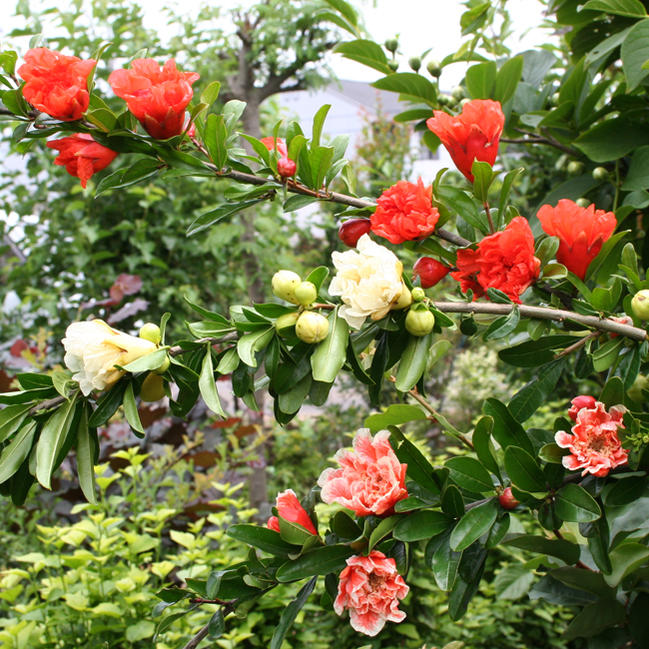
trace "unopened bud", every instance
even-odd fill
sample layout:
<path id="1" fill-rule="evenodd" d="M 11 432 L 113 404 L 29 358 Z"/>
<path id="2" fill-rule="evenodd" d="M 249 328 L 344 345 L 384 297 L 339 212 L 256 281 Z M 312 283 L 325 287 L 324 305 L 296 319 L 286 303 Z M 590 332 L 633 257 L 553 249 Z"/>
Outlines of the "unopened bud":
<path id="1" fill-rule="evenodd" d="M 634 296 L 631 303 L 633 313 L 639 320 L 649 320 L 649 289 L 644 289 L 637 292 Z"/>
<path id="2" fill-rule="evenodd" d="M 162 399 L 165 395 L 163 379 L 159 374 L 154 373 L 150 373 L 145 379 L 141 386 L 140 395 L 141 400 L 145 402 L 153 402 Z"/>
<path id="3" fill-rule="evenodd" d="M 451 96 L 458 102 L 465 97 L 465 93 L 464 89 L 460 86 L 456 86 L 451 92 Z"/>
<path id="4" fill-rule="evenodd" d="M 385 48 L 392 53 L 393 53 L 397 50 L 398 46 L 398 40 L 394 38 L 390 39 L 387 39 L 384 44 Z"/>
<path id="5" fill-rule="evenodd" d="M 425 308 L 417 309 L 412 307 L 408 312 L 405 322 L 406 330 L 414 336 L 419 337 L 425 336 L 431 332 L 435 324 L 435 318 L 432 312 Z"/>
<path id="6" fill-rule="evenodd" d="M 427 69 L 430 75 L 437 78 L 441 76 L 442 68 L 441 63 L 436 60 L 430 60 L 427 65 Z"/>
<path id="7" fill-rule="evenodd" d="M 605 168 L 600 166 L 593 169 L 592 174 L 593 179 L 598 181 L 602 181 L 606 180 L 609 176 L 609 171 Z"/>
<path id="8" fill-rule="evenodd" d="M 414 302 L 420 302 L 424 300 L 426 296 L 425 291 L 420 287 L 414 287 L 411 293 Z"/>
<path id="9" fill-rule="evenodd" d="M 285 300 L 294 304 L 299 304 L 295 296 L 295 290 L 302 280 L 298 274 L 289 270 L 280 270 L 273 275 L 272 280 L 272 290 L 275 295 L 281 299 Z"/>
<path id="10" fill-rule="evenodd" d="M 275 327 L 278 333 L 285 334 L 287 329 L 294 327 L 299 316 L 299 312 L 295 311 L 296 312 L 287 313 L 281 316 L 279 316 L 275 322 Z"/>
<path id="11" fill-rule="evenodd" d="M 421 59 L 418 57 L 411 57 L 408 62 L 410 67 L 414 72 L 418 72 L 421 66 Z"/>
<path id="12" fill-rule="evenodd" d="M 307 306 L 313 303 L 317 297 L 317 290 L 315 285 L 309 281 L 303 281 L 294 290 L 295 297 L 300 305 Z"/>
<path id="13" fill-rule="evenodd" d="M 585 208 L 587 208 L 592 203 L 587 199 L 583 197 L 579 198 L 574 202 L 580 207 Z"/>
<path id="14" fill-rule="evenodd" d="M 297 167 L 294 161 L 288 158 L 280 158 L 277 163 L 277 167 L 279 175 L 283 178 L 289 178 L 295 175 Z"/>
<path id="15" fill-rule="evenodd" d="M 394 60 L 389 60 L 388 62 L 388 66 L 390 67 L 392 71 L 396 72 L 398 70 L 399 66 L 399 65 L 398 61 Z"/>
<path id="16" fill-rule="evenodd" d="M 151 323 L 146 323 L 140 328 L 139 333 L 139 337 L 145 340 L 147 340 L 157 345 L 161 342 L 161 331 L 158 325 Z"/>
<path id="17" fill-rule="evenodd" d="M 314 344 L 320 342 L 326 338 L 329 330 L 329 323 L 326 317 L 318 313 L 311 311 L 305 311 L 298 318 L 296 324 L 296 334 L 299 339 L 305 342 Z"/>
<path id="18" fill-rule="evenodd" d="M 573 160 L 568 163 L 566 170 L 568 174 L 573 175 L 577 175 L 583 172 L 584 166 L 582 162 Z"/>

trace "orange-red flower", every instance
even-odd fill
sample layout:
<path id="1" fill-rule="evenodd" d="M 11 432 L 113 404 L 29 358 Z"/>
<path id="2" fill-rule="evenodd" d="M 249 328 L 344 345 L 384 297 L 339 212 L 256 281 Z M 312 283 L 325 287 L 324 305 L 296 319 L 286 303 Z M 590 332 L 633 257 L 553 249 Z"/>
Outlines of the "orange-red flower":
<path id="1" fill-rule="evenodd" d="M 432 191 L 431 186 L 425 186 L 420 178 L 416 184 L 402 180 L 383 192 L 377 201 L 377 207 L 371 218 L 371 228 L 374 233 L 387 239 L 392 243 L 397 244 L 427 236 L 433 233 L 439 217 L 439 212 L 432 204 Z"/>
<path id="2" fill-rule="evenodd" d="M 84 188 L 92 175 L 108 166 L 117 156 L 116 152 L 96 142 L 89 134 L 81 133 L 75 133 L 74 135 L 47 142 L 46 145 L 50 148 L 58 150 L 59 154 L 54 161 L 57 165 L 65 166 L 68 173 L 79 178 Z"/>
<path id="3" fill-rule="evenodd" d="M 317 532 L 310 517 L 301 505 L 296 495 L 291 488 L 277 494 L 276 502 L 276 506 L 279 516 L 286 520 L 301 526 L 312 534 L 317 535 Z M 278 516 L 271 516 L 267 522 L 267 527 L 278 532 L 280 531 Z"/>
<path id="4" fill-rule="evenodd" d="M 374 550 L 367 556 L 353 556 L 346 560 L 347 567 L 343 569 L 339 577 L 338 594 L 334 603 L 334 611 L 340 616 L 346 609 L 350 611 L 350 623 L 354 630 L 369 636 L 376 636 L 383 628 L 386 621 L 401 622 L 407 615 L 399 609 L 399 601 L 409 593 L 409 587 L 397 571 L 395 559 L 386 557 L 381 551 Z"/>
<path id="5" fill-rule="evenodd" d="M 491 100 L 474 99 L 466 103 L 460 115 L 454 116 L 442 111 L 433 111 L 433 117 L 428 119 L 426 123 L 429 129 L 438 136 L 442 143 L 448 151 L 458 169 L 472 183 L 474 179 L 471 171 L 474 160 L 482 161 L 493 165 L 497 156 L 499 140 L 503 130 L 505 118 L 499 102 Z"/>
<path id="6" fill-rule="evenodd" d="M 282 138 L 275 138 L 271 136 L 267 136 L 260 140 L 268 150 L 272 152 L 276 149 L 278 153 L 280 158 L 288 158 L 288 152 L 286 144 Z"/>
<path id="7" fill-rule="evenodd" d="M 560 199 L 556 207 L 545 205 L 539 209 L 537 216 L 545 232 L 550 235 L 558 237 L 560 242 L 557 254 L 557 260 L 577 276 L 584 279 L 589 265 L 599 253 L 604 242 L 611 236 L 617 225 L 617 221 L 613 212 L 606 212 L 602 210 L 595 210 L 594 203 L 586 208 L 581 207 L 571 200 L 567 199 Z"/>
<path id="8" fill-rule="evenodd" d="M 473 290 L 474 299 L 481 297 L 488 288 L 495 288 L 507 294 L 513 301 L 520 303 L 520 296 L 534 281 L 539 276 L 540 262 L 534 255 L 534 238 L 527 220 L 522 217 L 515 217 L 504 230 L 487 236 L 479 242 L 476 250 L 466 249 L 458 251 L 456 265 L 458 269 L 450 275 L 460 282 L 461 289 L 465 294 L 469 289 Z"/>
<path id="9" fill-rule="evenodd" d="M 353 451 L 339 450 L 334 457 L 341 467 L 337 469 L 329 468 L 324 470 L 317 481 L 321 489 L 321 497 L 324 502 L 331 503 L 335 502 L 353 511 L 360 516 L 366 516 L 372 514 L 379 516 L 392 513 L 395 503 L 408 496 L 405 483 L 407 465 L 400 463 L 389 442 L 389 434 L 387 430 L 379 431 L 373 439 L 368 429 L 360 429 L 353 440 Z"/>
<path id="10" fill-rule="evenodd" d="M 555 435 L 555 441 L 558 447 L 570 449 L 570 455 L 564 456 L 562 460 L 563 466 L 570 470 L 577 470 L 582 469 L 582 477 L 589 473 L 598 477 L 604 477 L 615 467 L 626 464 L 628 457 L 628 451 L 623 449 L 617 433 L 618 428 L 625 428 L 622 418 L 627 409 L 621 405 L 611 407 L 608 412 L 602 402 L 596 401 L 592 407 L 581 407 L 576 414 L 576 424 L 571 428 L 572 434 L 559 430 Z"/>
<path id="11" fill-rule="evenodd" d="M 25 62 L 18 70 L 18 74 L 25 82 L 22 91 L 24 99 L 37 109 L 59 120 L 70 121 L 80 119 L 89 104 L 89 94 L 87 84 L 87 78 L 97 62 L 92 59 L 82 60 L 75 56 L 68 56 L 43 47 L 28 50 L 24 57 Z"/>
<path id="12" fill-rule="evenodd" d="M 577 416 L 580 410 L 584 408 L 594 408 L 596 403 L 596 399 L 590 395 L 580 395 L 572 399 L 571 404 L 569 411 L 569 416 L 573 421 L 577 421 Z"/>
<path id="13" fill-rule="evenodd" d="M 183 72 L 177 69 L 174 59 L 169 59 L 161 68 L 154 59 L 135 59 L 131 64 L 131 69 L 122 69 L 112 72 L 108 80 L 115 94 L 126 101 L 129 111 L 136 117 L 151 136 L 157 139 L 165 139 L 182 133 L 184 126 L 185 110 L 193 95 L 192 84 L 201 76 L 194 72 Z"/>

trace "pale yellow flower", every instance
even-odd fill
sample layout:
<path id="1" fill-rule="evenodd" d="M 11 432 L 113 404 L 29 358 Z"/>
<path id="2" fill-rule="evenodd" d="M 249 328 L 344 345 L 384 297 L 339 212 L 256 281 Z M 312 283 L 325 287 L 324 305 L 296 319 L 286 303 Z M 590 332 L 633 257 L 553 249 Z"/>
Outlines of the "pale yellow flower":
<path id="1" fill-rule="evenodd" d="M 101 320 L 97 319 L 90 321 L 76 322 L 69 325 L 62 343 L 66 351 L 64 362 L 73 373 L 73 378 L 79 383 L 82 393 L 87 396 L 94 390 L 104 390 L 117 382 L 124 372 L 117 369 L 115 365 L 123 366 L 143 356 L 156 350 L 156 345 L 150 341 L 129 335 L 111 328 L 108 324 Z"/>
<path id="2" fill-rule="evenodd" d="M 339 312 L 351 327 L 359 329 L 368 316 L 375 321 L 385 317 L 394 304 L 399 298 L 403 290 L 402 274 L 403 266 L 394 253 L 382 246 L 374 243 L 366 233 L 358 240 L 357 249 L 332 253 L 332 260 L 337 272 L 329 287 L 329 293 L 333 296 L 340 296 L 344 303 Z"/>

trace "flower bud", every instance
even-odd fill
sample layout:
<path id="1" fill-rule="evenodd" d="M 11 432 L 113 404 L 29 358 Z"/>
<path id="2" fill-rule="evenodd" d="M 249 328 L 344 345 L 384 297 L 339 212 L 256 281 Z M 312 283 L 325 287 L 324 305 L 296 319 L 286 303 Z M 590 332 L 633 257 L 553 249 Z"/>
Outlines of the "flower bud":
<path id="1" fill-rule="evenodd" d="M 421 287 L 425 288 L 429 288 L 435 285 L 449 273 L 450 268 L 438 261 L 430 257 L 420 257 L 415 263 L 413 267 L 413 275 L 420 278 Z"/>
<path id="2" fill-rule="evenodd" d="M 402 280 L 402 289 L 400 294 L 397 300 L 392 304 L 391 309 L 396 310 L 400 310 L 404 309 L 408 307 L 412 304 L 413 300 L 412 295 L 410 291 Z"/>
<path id="3" fill-rule="evenodd" d="M 434 327 L 435 319 L 434 314 L 425 307 L 420 309 L 412 308 L 408 311 L 405 322 L 406 330 L 414 336 L 421 337 L 430 333 Z"/>
<path id="4" fill-rule="evenodd" d="M 408 62 L 410 67 L 414 72 L 418 72 L 421 66 L 421 59 L 418 57 L 411 57 Z"/>
<path id="5" fill-rule="evenodd" d="M 592 176 L 594 180 L 600 181 L 604 181 L 609 177 L 609 173 L 607 169 L 603 167 L 599 166 L 592 170 Z"/>
<path id="6" fill-rule="evenodd" d="M 170 365 L 170 360 L 168 355 L 165 355 L 164 361 L 153 371 L 158 374 L 162 374 L 167 371 Z"/>
<path id="7" fill-rule="evenodd" d="M 584 197 L 580 197 L 582 198 L 578 198 L 575 202 L 579 207 L 585 208 L 590 207 L 588 206 L 592 203 Z"/>
<path id="8" fill-rule="evenodd" d="M 139 333 L 139 337 L 145 340 L 147 340 L 155 344 L 155 345 L 159 345 L 161 341 L 161 332 L 160 327 L 153 323 L 146 323 L 140 328 Z"/>
<path id="9" fill-rule="evenodd" d="M 317 297 L 317 288 L 311 281 L 303 281 L 295 288 L 294 295 L 300 305 L 307 306 L 313 303 Z"/>
<path id="10" fill-rule="evenodd" d="M 325 339 L 329 330 L 329 323 L 326 317 L 318 313 L 311 311 L 304 311 L 298 318 L 296 324 L 296 334 L 299 339 L 308 343 L 318 343 Z"/>
<path id="11" fill-rule="evenodd" d="M 300 304 L 295 297 L 295 290 L 302 280 L 298 274 L 289 270 L 280 270 L 273 275 L 272 280 L 272 290 L 275 295 L 281 299 L 285 300 L 294 304 Z"/>
<path id="12" fill-rule="evenodd" d="M 341 241 L 346 245 L 350 247 L 356 247 L 356 245 L 361 236 L 368 233 L 371 229 L 371 220 L 364 218 L 354 218 L 346 221 L 341 224 L 338 231 L 338 235 Z"/>
<path id="13" fill-rule="evenodd" d="M 451 92 L 451 96 L 458 102 L 465 97 L 465 93 L 464 89 L 460 86 L 456 86 Z"/>
<path id="14" fill-rule="evenodd" d="M 293 176 L 296 172 L 296 164 L 293 160 L 284 157 L 279 159 L 277 163 L 277 167 L 279 175 L 283 178 L 288 178 Z"/>
<path id="15" fill-rule="evenodd" d="M 387 39 L 384 44 L 385 48 L 392 53 L 393 53 L 397 50 L 398 46 L 398 40 L 394 38 L 390 39 Z"/>
<path id="16" fill-rule="evenodd" d="M 634 296 L 631 303 L 633 313 L 639 320 L 649 320 L 649 289 L 644 289 L 637 292 Z"/>
<path id="17" fill-rule="evenodd" d="M 154 373 L 150 373 L 145 379 L 141 386 L 140 395 L 141 400 L 145 402 L 153 402 L 162 399 L 165 395 L 163 380 L 159 374 Z"/>
<path id="18" fill-rule="evenodd" d="M 295 311 L 296 312 L 287 313 L 281 316 L 279 316 L 275 322 L 275 327 L 277 332 L 281 335 L 285 335 L 288 329 L 295 326 L 297 320 L 299 316 L 299 312 Z"/>
<path id="19" fill-rule="evenodd" d="M 394 60 L 389 60 L 388 63 L 388 65 L 391 69 L 392 70 L 396 72 L 398 69 L 399 65 L 398 61 Z"/>
<path id="20" fill-rule="evenodd" d="M 513 495 L 511 487 L 506 487 L 499 496 L 499 502 L 502 508 L 508 510 L 512 510 L 520 504 L 519 502 Z"/>
<path id="21" fill-rule="evenodd" d="M 649 390 L 649 377 L 639 374 L 634 381 L 632 385 L 627 391 L 628 397 L 637 403 L 642 403 L 644 400 L 643 390 Z"/>
<path id="22" fill-rule="evenodd" d="M 414 302 L 420 302 L 424 300 L 426 296 L 425 291 L 420 287 L 414 287 L 411 293 Z"/>
<path id="23" fill-rule="evenodd" d="M 568 163 L 566 170 L 569 175 L 576 175 L 580 174 L 583 170 L 584 166 L 582 162 L 573 160 Z"/>
<path id="24" fill-rule="evenodd" d="M 430 75 L 437 78 L 441 76 L 442 68 L 441 63 L 436 60 L 430 60 L 427 65 L 427 69 Z"/>

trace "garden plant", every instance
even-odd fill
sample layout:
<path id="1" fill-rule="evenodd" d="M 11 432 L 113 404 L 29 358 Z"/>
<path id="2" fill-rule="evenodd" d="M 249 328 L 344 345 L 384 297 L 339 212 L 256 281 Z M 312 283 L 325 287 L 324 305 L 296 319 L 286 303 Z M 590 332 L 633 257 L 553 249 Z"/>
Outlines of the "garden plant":
<path id="1" fill-rule="evenodd" d="M 412 561 L 422 550 L 426 579 L 447 594 L 447 615 L 459 621 L 470 608 L 489 561 L 504 560 L 503 548 L 524 551 L 524 560 L 507 564 L 497 575 L 501 588 L 531 589 L 550 603 L 572 607 L 573 615 L 562 639 L 576 647 L 640 649 L 649 645 L 649 397 L 647 325 L 649 314 L 648 248 L 649 158 L 649 13 L 640 0 L 553 1 L 547 11 L 564 30 L 563 45 L 513 55 L 493 41 L 499 5 L 469 1 L 461 25 L 469 41 L 441 62 L 410 59 L 410 72 L 400 72 L 396 39 L 381 45 L 363 37 L 356 11 L 343 0 L 326 0 L 328 17 L 350 36 L 336 51 L 383 74 L 374 87 L 398 93 L 408 105 L 396 120 L 411 123 L 431 148 L 446 147 L 456 168 L 429 179 L 393 178 L 377 199 L 356 195 L 356 173 L 346 158 L 346 138 L 326 139 L 327 105 L 316 111 L 308 132 L 296 121 L 278 122 L 262 137 L 246 131 L 246 105 L 237 98 L 218 104 L 219 79 L 204 79 L 200 97 L 193 94 L 200 75 L 170 59 L 136 58 L 110 73 L 107 84 L 123 103 L 117 112 L 92 82 L 104 49 L 85 59 L 36 44 L 25 52 L 2 52 L 3 115 L 13 126 L 14 143 L 45 141 L 53 159 L 87 189 L 114 194 L 151 179 L 214 178 L 230 182 L 225 199 L 187 222 L 187 237 L 201 237 L 245 210 L 250 216 L 270 202 L 288 212 L 321 201 L 332 205 L 339 224 L 339 246 L 329 264 L 301 274 L 279 266 L 268 280 L 273 296 L 216 310 L 189 301 L 195 315 L 183 334 L 166 335 L 173 312 L 129 335 L 98 319 L 69 322 L 63 340 L 65 370 L 17 375 L 20 388 L 0 395 L 0 492 L 22 506 L 32 489 L 51 489 L 53 477 L 67 456 L 74 456 L 79 484 L 88 503 L 96 503 L 102 488 L 94 469 L 100 451 L 97 431 L 121 408 L 135 436 L 145 435 L 137 403 L 169 397 L 173 415 L 185 418 L 201 399 L 216 417 L 227 418 L 219 393 L 223 377 L 249 409 L 263 408 L 262 393 L 270 396 L 275 422 L 287 426 L 307 403 L 322 406 L 343 374 L 365 387 L 373 410 L 360 420 L 350 448 L 339 450 L 308 492 L 281 490 L 266 524 L 250 522 L 250 512 L 227 528 L 227 538 L 251 549 L 229 565 L 202 566 L 194 578 L 186 555 L 182 557 L 183 579 L 158 591 L 159 633 L 204 605 L 214 611 L 185 647 L 221 638 L 277 588 L 295 585 L 295 595 L 278 620 L 269 646 L 279 649 L 307 601 L 346 618 L 363 643 L 408 618 L 418 584 L 408 582 Z M 498 350 L 499 359 L 520 370 L 527 382 L 504 400 L 489 395 L 480 406 L 481 415 L 460 431 L 426 395 L 426 381 L 452 347 L 445 334 L 456 331 Z M 438 427 L 452 441 L 443 460 L 432 458 L 403 430 L 412 422 Z M 544 428 L 528 424 L 563 384 L 576 387 Z M 446 65 L 470 62 L 462 85 L 448 96 L 437 82 Z M 316 518 L 316 502 L 331 506 L 325 522 Z M 554 168 L 548 170 L 539 151 L 552 151 Z M 437 299 L 439 282 L 448 287 L 447 298 Z M 388 407 L 381 407 L 387 391 L 394 394 Z M 501 159 L 503 146 L 517 153 Z"/>

